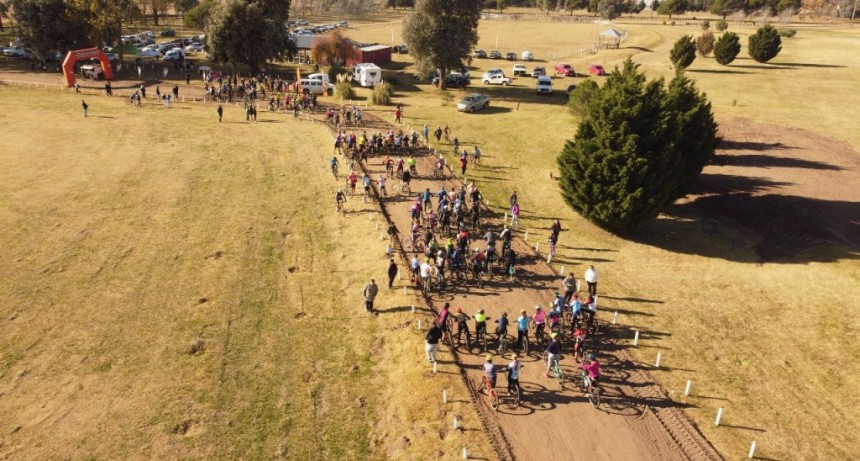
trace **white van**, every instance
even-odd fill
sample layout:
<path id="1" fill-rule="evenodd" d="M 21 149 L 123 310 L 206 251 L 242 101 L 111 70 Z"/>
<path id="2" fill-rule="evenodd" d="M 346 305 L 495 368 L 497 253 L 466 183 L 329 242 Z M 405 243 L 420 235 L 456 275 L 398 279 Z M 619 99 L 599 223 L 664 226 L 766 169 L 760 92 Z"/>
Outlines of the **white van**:
<path id="1" fill-rule="evenodd" d="M 537 78 L 536 88 L 537 94 L 552 94 L 553 90 L 552 91 L 551 77 L 547 75 L 542 75 Z"/>
<path id="2" fill-rule="evenodd" d="M 326 73 L 313 73 L 315 74 L 311 74 L 306 77 L 309 80 L 319 80 L 325 83 L 330 84 L 330 79 L 328 74 Z"/>
<path id="3" fill-rule="evenodd" d="M 320 79 L 313 80 L 305 78 L 300 81 L 303 93 L 316 94 L 323 94 L 323 88 L 325 84 L 325 86 L 329 95 L 333 94 L 334 87 L 329 83 L 324 83 L 324 81 Z"/>
<path id="4" fill-rule="evenodd" d="M 371 87 L 381 82 L 382 80 L 382 69 L 373 63 L 360 63 L 355 65 L 353 72 L 353 80 L 359 83 L 363 87 Z"/>
<path id="5" fill-rule="evenodd" d="M 524 61 L 532 61 L 534 58 L 533 53 L 530 51 L 523 51 L 521 54 L 521 59 Z"/>

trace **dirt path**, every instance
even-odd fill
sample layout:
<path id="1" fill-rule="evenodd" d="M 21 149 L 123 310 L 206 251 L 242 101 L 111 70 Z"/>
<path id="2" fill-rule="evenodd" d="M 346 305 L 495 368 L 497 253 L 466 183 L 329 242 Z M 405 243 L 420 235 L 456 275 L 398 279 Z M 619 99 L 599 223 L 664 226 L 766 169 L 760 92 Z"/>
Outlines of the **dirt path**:
<path id="1" fill-rule="evenodd" d="M 681 404 L 672 401 L 647 373 L 649 366 L 634 362 L 626 349 L 633 333 L 621 326 L 607 324 L 607 314 L 603 314 L 602 328 L 596 347 L 604 367 L 604 401 L 598 409 L 593 408 L 579 391 L 568 385 L 561 392 L 555 380 L 544 377 L 544 363 L 537 351 L 522 359 L 525 366 L 520 380 L 524 390 L 524 403 L 514 411 L 501 406 L 495 413 L 477 391 L 473 396 L 484 417 L 485 429 L 495 437 L 500 459 L 534 460 L 561 459 L 680 459 L 713 460 L 722 459 L 681 410 Z M 562 279 L 533 248 L 535 241 L 528 242 L 519 234 L 512 245 L 518 256 L 518 281 L 512 282 L 497 277 L 486 282 L 482 289 L 472 285 L 449 286 L 444 293 L 433 292 L 428 301 L 436 311 L 446 301 L 471 315 L 482 307 L 490 318 L 488 329 L 492 329 L 493 322 L 505 310 L 512 320 L 521 308 L 532 312 L 535 304 L 547 305 L 556 290 L 560 288 Z M 413 196 L 396 195 L 383 198 L 384 211 L 403 234 L 408 234 L 410 223 L 410 206 L 416 194 L 428 187 L 434 194 L 444 184 L 428 175 L 433 161 L 429 155 L 418 157 L 418 178 L 412 182 Z M 441 363 L 454 360 L 459 364 L 473 391 L 479 386 L 484 355 L 479 349 L 468 350 L 458 346 L 452 351 L 443 345 L 440 355 Z M 364 166 L 374 181 L 384 172 L 381 157 L 374 157 Z M 394 127 L 384 121 L 366 116 L 370 124 L 364 128 L 368 131 L 385 131 Z M 576 365 L 566 349 L 561 362 L 568 375 L 573 374 Z M 461 184 L 449 176 L 444 185 L 448 190 Z M 497 231 L 501 229 L 501 218 L 497 215 L 489 222 Z M 496 365 L 508 364 L 510 352 L 503 358 L 496 357 Z M 575 275 L 581 278 L 584 267 L 575 267 Z M 401 257 L 404 270 L 411 253 Z M 500 376 L 499 383 L 502 388 L 506 379 Z M 389 181 L 389 192 L 397 181 Z"/>

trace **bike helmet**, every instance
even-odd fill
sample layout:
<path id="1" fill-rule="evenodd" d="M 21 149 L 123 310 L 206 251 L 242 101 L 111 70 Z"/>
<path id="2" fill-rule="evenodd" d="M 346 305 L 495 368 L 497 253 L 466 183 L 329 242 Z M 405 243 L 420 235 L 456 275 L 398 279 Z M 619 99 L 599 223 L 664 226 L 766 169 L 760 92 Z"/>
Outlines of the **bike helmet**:
<path id="1" fill-rule="evenodd" d="M 558 335 L 559 334 L 554 332 L 550 335 L 551 337 L 551 338 L 555 339 Z"/>
<path id="2" fill-rule="evenodd" d="M 528 312 L 524 309 L 523 309 L 519 312 L 524 315 Z"/>
<path id="3" fill-rule="evenodd" d="M 536 305 L 535 308 L 535 310 L 540 310 L 542 309 L 540 305 Z"/>
<path id="4" fill-rule="evenodd" d="M 489 353 L 486 357 L 486 361 L 489 362 L 493 360 L 493 356 L 490 354 Z"/>
<path id="5" fill-rule="evenodd" d="M 463 313 L 463 311 L 461 307 L 457 307 L 456 312 L 459 313 Z"/>
<path id="6" fill-rule="evenodd" d="M 588 356 L 588 357 L 590 361 L 594 361 L 596 358 L 596 354 L 593 352 L 591 352 Z"/>
<path id="7" fill-rule="evenodd" d="M 480 309 L 479 308 L 478 313 L 484 313 L 484 309 Z"/>
<path id="8" fill-rule="evenodd" d="M 516 360 L 518 357 L 518 355 L 514 353 L 514 354 L 511 355 L 512 360 Z"/>

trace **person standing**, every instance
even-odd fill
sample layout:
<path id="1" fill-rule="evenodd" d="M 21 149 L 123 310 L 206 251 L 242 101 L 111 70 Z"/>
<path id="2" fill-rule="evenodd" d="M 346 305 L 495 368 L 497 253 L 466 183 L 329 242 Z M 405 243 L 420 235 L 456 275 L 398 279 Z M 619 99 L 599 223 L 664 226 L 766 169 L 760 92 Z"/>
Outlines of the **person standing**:
<path id="1" fill-rule="evenodd" d="M 461 173 L 464 177 L 466 174 L 467 166 L 468 162 L 467 158 L 465 156 L 461 156 L 460 160 L 461 168 Z"/>
<path id="2" fill-rule="evenodd" d="M 140 87 L 140 92 L 142 99 L 146 100 L 146 88 L 142 83 Z"/>
<path id="3" fill-rule="evenodd" d="M 395 122 L 397 123 L 401 123 L 402 110 L 399 105 L 395 112 Z"/>
<path id="4" fill-rule="evenodd" d="M 429 143 L 429 126 L 426 124 L 424 124 L 422 131 L 423 137 L 425 141 L 425 143 Z"/>
<path id="5" fill-rule="evenodd" d="M 87 117 L 88 105 L 85 101 L 85 100 L 82 99 L 82 105 L 83 113 L 85 118 Z"/>
<path id="6" fill-rule="evenodd" d="M 373 313 L 373 308 L 374 300 L 378 293 L 378 287 L 375 282 L 375 279 L 373 279 L 364 286 L 363 295 L 365 299 L 365 303 L 366 309 L 368 313 Z"/>
<path id="7" fill-rule="evenodd" d="M 398 267 L 394 259 L 395 258 L 391 258 L 389 264 L 387 272 L 388 276 L 389 284 L 388 283 L 389 289 L 392 289 L 394 280 L 398 273 Z"/>
<path id="8" fill-rule="evenodd" d="M 519 362 L 517 354 L 512 354 L 511 358 L 511 362 L 507 365 L 508 373 L 508 392 L 512 394 L 515 387 L 522 394 L 522 389 L 519 383 L 519 372 L 523 365 Z"/>
<path id="9" fill-rule="evenodd" d="M 562 282 L 565 293 L 565 299 L 567 303 L 570 303 L 572 297 L 576 290 L 576 279 L 574 278 L 572 273 L 568 273 L 566 277 L 564 278 Z"/>
<path id="10" fill-rule="evenodd" d="M 172 88 L 173 95 L 173 99 L 178 100 L 179 93 L 179 89 L 178 85 L 174 85 L 173 90 Z"/>
<path id="11" fill-rule="evenodd" d="M 425 337 L 425 351 L 428 362 L 436 362 L 437 360 L 438 344 L 443 334 L 443 332 L 438 323 L 434 323 L 433 325 L 427 333 Z"/>
<path id="12" fill-rule="evenodd" d="M 222 121 L 223 113 L 223 106 L 219 104 L 217 111 L 219 123 L 223 122 Z"/>
<path id="13" fill-rule="evenodd" d="M 518 230 L 519 219 L 520 211 L 520 207 L 518 203 L 514 203 L 512 206 L 511 212 L 512 218 L 512 223 L 514 230 Z"/>
<path id="14" fill-rule="evenodd" d="M 590 265 L 588 270 L 585 273 L 585 278 L 588 287 L 588 291 L 591 296 L 596 296 L 597 292 L 598 276 L 598 272 L 593 265 Z"/>
<path id="15" fill-rule="evenodd" d="M 190 84 L 190 80 L 191 76 L 190 72 L 186 72 L 186 84 L 188 85 Z"/>
<path id="16" fill-rule="evenodd" d="M 511 212 L 513 215 L 513 209 L 514 205 L 518 204 L 518 198 L 517 193 L 518 192 L 514 191 L 511 196 L 509 200 L 510 208 L 511 208 Z"/>

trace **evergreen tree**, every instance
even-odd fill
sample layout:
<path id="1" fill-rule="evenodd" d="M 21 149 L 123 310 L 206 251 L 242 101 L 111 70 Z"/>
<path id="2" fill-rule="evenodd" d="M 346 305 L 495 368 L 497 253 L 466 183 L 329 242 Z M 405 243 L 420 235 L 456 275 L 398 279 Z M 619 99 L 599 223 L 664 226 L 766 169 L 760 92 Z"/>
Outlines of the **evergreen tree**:
<path id="1" fill-rule="evenodd" d="M 717 62 L 722 65 L 728 65 L 735 59 L 741 50 L 741 46 L 739 36 L 732 32 L 726 32 L 714 43 L 714 56 Z"/>
<path id="2" fill-rule="evenodd" d="M 765 63 L 776 57 L 781 50 L 781 39 L 779 33 L 776 28 L 768 24 L 758 29 L 756 33 L 750 36 L 748 40 L 748 50 L 749 56 L 758 62 Z"/>
<path id="3" fill-rule="evenodd" d="M 687 9 L 687 5 L 686 0 L 666 0 L 661 2 L 657 8 L 657 13 L 668 15 L 670 19 L 673 14 L 681 14 Z"/>
<path id="4" fill-rule="evenodd" d="M 696 45 L 691 35 L 685 35 L 676 42 L 670 53 L 670 58 L 676 69 L 684 69 L 690 66 L 695 59 L 696 55 Z"/>
<path id="5" fill-rule="evenodd" d="M 616 68 L 607 78 L 605 84 L 591 99 L 573 140 L 567 142 L 558 159 L 561 172 L 560 184 L 565 202 L 590 221 L 612 232 L 623 233 L 654 217 L 678 198 L 683 196 L 713 153 L 716 143 L 716 127 L 710 105 L 689 79 L 681 75 L 676 76 L 666 90 L 662 79 L 648 82 L 629 57 L 621 70 Z"/>
<path id="6" fill-rule="evenodd" d="M 450 69 L 461 67 L 478 41 L 477 28 L 482 5 L 482 0 L 417 0 L 413 11 L 407 17 L 404 24 L 403 35 L 410 53 L 416 60 L 419 69 L 440 69 L 440 89 L 446 89 L 446 77 Z"/>

